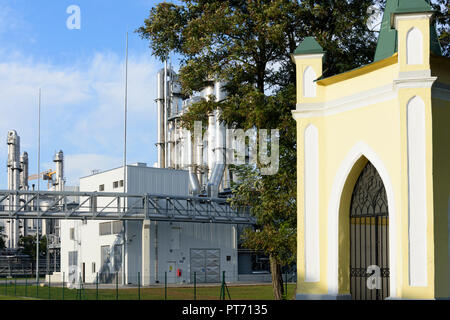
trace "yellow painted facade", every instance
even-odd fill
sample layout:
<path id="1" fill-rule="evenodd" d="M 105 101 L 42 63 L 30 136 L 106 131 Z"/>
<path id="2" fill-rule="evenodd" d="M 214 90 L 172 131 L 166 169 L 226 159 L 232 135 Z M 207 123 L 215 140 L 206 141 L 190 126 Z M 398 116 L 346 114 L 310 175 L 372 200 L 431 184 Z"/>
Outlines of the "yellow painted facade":
<path id="1" fill-rule="evenodd" d="M 390 281 L 390 298 L 425 299 L 450 298 L 450 249 L 449 245 L 450 209 L 450 59 L 430 55 L 430 14 L 405 14 L 395 16 L 395 27 L 398 32 L 398 53 L 382 60 L 349 72 L 316 81 L 316 97 L 304 98 L 304 72 L 307 67 L 313 67 L 318 79 L 322 74 L 322 54 L 293 54 L 297 70 L 297 108 L 292 113 L 297 122 L 298 171 L 297 299 L 323 299 L 348 298 L 350 294 L 350 232 L 349 223 L 350 202 L 355 184 L 367 161 L 371 161 L 379 172 L 386 189 L 389 207 Z M 407 105 L 415 97 L 420 97 L 425 107 L 425 128 L 426 234 L 426 285 L 412 286 L 409 250 L 410 239 L 409 228 L 409 209 L 408 134 Z M 305 213 L 305 197 L 307 185 L 305 177 L 305 129 L 312 125 L 317 128 L 318 164 L 318 242 L 319 278 L 314 281 L 306 281 Z M 407 34 L 413 28 L 420 30 L 423 36 L 423 59 L 421 64 L 407 65 Z"/>

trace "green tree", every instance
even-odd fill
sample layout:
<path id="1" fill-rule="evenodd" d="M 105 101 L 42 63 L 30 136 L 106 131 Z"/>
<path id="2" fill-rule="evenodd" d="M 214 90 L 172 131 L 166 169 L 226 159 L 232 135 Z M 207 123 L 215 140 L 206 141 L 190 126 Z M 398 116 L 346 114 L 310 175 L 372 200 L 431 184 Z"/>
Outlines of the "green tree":
<path id="1" fill-rule="evenodd" d="M 194 104 L 183 118 L 184 125 L 190 129 L 194 120 L 206 120 L 206 113 L 219 107 L 222 111 L 222 119 L 231 127 L 245 129 L 280 129 L 280 161 L 278 174 L 271 176 L 260 175 L 260 163 L 255 167 L 245 166 L 236 168 L 242 183 L 234 187 L 232 204 L 238 206 L 249 205 L 258 222 L 257 230 L 248 229 L 244 234 L 244 244 L 249 248 L 263 251 L 269 255 L 275 299 L 281 299 L 284 295 L 280 268 L 295 259 L 296 237 L 296 155 L 295 124 L 290 111 L 295 108 L 295 68 L 290 56 L 302 39 L 307 36 L 314 35 L 327 52 L 325 60 L 325 74 L 329 75 L 357 67 L 371 61 L 374 52 L 376 36 L 366 28 L 367 8 L 374 2 L 367 0 L 341 1 L 319 1 L 305 0 L 300 2 L 284 0 L 262 1 L 239 0 L 221 1 L 194 1 L 186 0 L 182 6 L 164 2 L 151 9 L 149 16 L 137 31 L 145 39 L 149 40 L 153 55 L 163 60 L 173 51 L 181 57 L 180 77 L 185 95 L 200 90 L 214 78 L 225 81 L 229 99 L 219 104 L 211 101 Z"/>
<path id="2" fill-rule="evenodd" d="M 36 236 L 30 236 L 32 235 L 23 237 L 22 235 L 19 239 L 19 243 L 18 244 L 22 251 L 22 253 L 26 254 L 36 259 Z M 39 256 L 45 256 L 47 251 L 47 240 L 45 235 L 39 238 Z"/>
<path id="3" fill-rule="evenodd" d="M 290 56 L 305 37 L 314 35 L 326 52 L 324 63 L 324 76 L 336 74 L 372 62 L 374 55 L 378 33 L 367 28 L 369 6 L 375 4 L 383 5 L 383 1 L 367 0 L 334 1 L 324 0 L 235 0 L 223 1 L 201 0 L 183 0 L 181 5 L 163 2 L 151 9 L 148 17 L 136 32 L 148 41 L 153 55 L 163 61 L 171 52 L 181 59 L 180 76 L 184 93 L 188 95 L 200 90 L 214 79 L 225 81 L 228 98 L 219 104 L 212 99 L 194 104 L 182 118 L 183 125 L 190 130 L 194 121 L 206 122 L 208 112 L 218 108 L 222 110 L 222 119 L 230 128 L 251 129 L 280 129 L 280 160 L 278 174 L 271 176 L 264 176 L 259 173 L 262 165 L 237 167 L 241 184 L 234 186 L 232 204 L 236 206 L 249 206 L 258 223 L 256 230 L 247 230 L 244 235 L 244 244 L 249 248 L 263 251 L 269 254 L 275 299 L 281 299 L 284 294 L 280 267 L 295 259 L 296 222 L 296 125 L 290 113 L 296 106 L 295 67 Z"/>

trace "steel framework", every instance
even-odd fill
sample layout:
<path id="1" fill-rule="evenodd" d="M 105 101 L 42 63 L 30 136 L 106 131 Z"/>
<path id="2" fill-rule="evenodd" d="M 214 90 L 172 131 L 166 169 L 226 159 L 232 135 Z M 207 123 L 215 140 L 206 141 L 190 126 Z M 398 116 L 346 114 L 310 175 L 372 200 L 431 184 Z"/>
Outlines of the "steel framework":
<path id="1" fill-rule="evenodd" d="M 0 219 L 57 219 L 80 220 L 147 220 L 182 222 L 209 222 L 231 224 L 255 224 L 255 218 L 249 215 L 249 210 L 245 208 L 237 210 L 232 209 L 226 199 L 220 198 L 195 197 L 187 196 L 172 196 L 152 194 L 140 194 L 93 192 L 30 191 L 0 190 Z M 14 201 L 8 201 L 16 197 L 20 197 L 20 205 L 14 205 Z M 37 199 L 40 199 L 40 210 L 37 206 Z"/>

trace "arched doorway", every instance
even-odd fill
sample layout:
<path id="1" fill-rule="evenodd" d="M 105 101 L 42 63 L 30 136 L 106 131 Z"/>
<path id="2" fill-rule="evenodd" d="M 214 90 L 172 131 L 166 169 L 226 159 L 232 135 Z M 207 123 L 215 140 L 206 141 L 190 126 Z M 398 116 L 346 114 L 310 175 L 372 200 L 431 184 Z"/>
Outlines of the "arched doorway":
<path id="1" fill-rule="evenodd" d="M 369 161 L 365 166 L 355 184 L 351 198 L 350 213 L 350 290 L 353 300 L 382 300 L 389 296 L 389 225 L 388 202 L 385 187 L 381 178 L 373 164 Z"/>

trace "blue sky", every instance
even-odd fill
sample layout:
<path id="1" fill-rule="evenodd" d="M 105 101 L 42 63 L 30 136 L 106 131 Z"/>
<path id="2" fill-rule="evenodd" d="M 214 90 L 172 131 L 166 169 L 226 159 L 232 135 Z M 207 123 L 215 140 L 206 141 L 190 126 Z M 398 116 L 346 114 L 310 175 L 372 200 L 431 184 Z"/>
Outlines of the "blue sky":
<path id="1" fill-rule="evenodd" d="M 133 31 L 142 25 L 150 10 L 158 1 L 133 0 L 125 1 L 97 0 L 8 0 L 0 0 L 0 166 L 0 190 L 7 187 L 6 166 L 7 155 L 6 136 L 8 130 L 16 129 L 21 138 L 21 152 L 27 151 L 30 159 L 30 174 L 37 173 L 37 115 L 38 89 L 42 87 L 41 136 L 41 171 L 53 168 L 52 158 L 56 150 L 63 150 L 66 157 L 66 177 L 68 185 L 77 185 L 79 177 L 87 175 L 94 169 L 104 170 L 121 165 L 123 160 L 123 127 L 125 36 L 128 29 L 129 35 L 128 163 L 145 162 L 152 166 L 157 159 L 155 143 L 157 138 L 156 119 L 156 73 L 163 65 L 152 57 L 146 41 L 142 39 Z M 81 30 L 69 30 L 65 24 L 70 15 L 65 10 L 71 5 L 78 5 L 81 11 Z"/>

